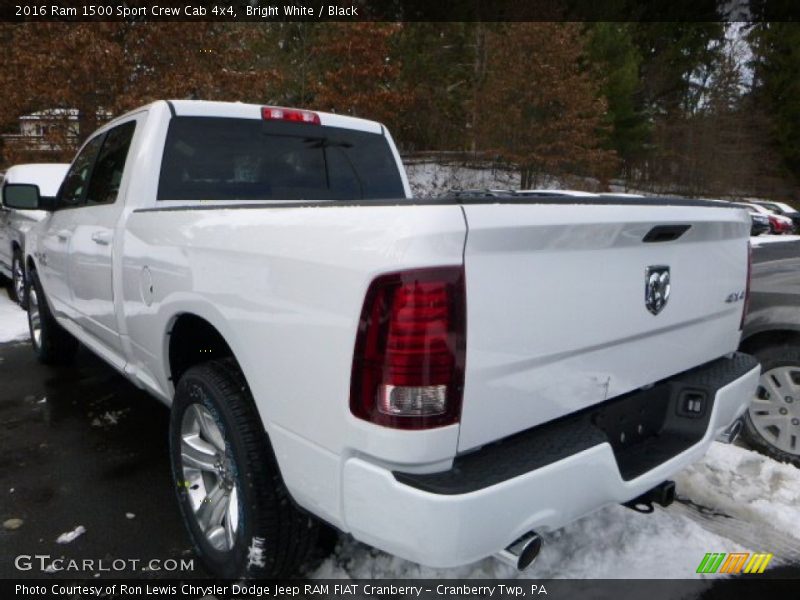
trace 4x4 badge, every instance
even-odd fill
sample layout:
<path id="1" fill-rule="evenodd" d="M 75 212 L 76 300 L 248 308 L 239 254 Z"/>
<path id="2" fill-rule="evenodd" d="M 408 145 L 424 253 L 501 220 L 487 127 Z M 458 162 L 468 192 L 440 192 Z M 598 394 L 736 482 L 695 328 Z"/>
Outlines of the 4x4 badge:
<path id="1" fill-rule="evenodd" d="M 646 307 L 652 314 L 656 315 L 660 313 L 666 305 L 670 295 L 670 266 L 650 266 L 646 268 L 645 279 L 645 303 Z"/>

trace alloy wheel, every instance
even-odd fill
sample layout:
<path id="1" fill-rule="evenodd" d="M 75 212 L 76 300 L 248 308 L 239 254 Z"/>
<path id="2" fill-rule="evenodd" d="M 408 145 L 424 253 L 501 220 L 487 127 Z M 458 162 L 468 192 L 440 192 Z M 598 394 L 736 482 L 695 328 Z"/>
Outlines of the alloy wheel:
<path id="1" fill-rule="evenodd" d="M 24 272 L 21 261 L 19 259 L 15 258 L 13 262 L 12 276 L 14 292 L 18 302 L 22 302 L 25 294 L 25 281 Z"/>
<path id="2" fill-rule="evenodd" d="M 29 291 L 28 306 L 28 315 L 32 339 L 34 345 L 37 349 L 41 347 L 42 332 L 40 311 L 38 301 L 38 296 L 35 289 L 32 285 Z"/>
<path id="3" fill-rule="evenodd" d="M 228 451 L 224 436 L 209 410 L 203 404 L 193 403 L 184 412 L 181 425 L 181 463 L 184 480 L 181 484 L 186 487 L 189 502 L 198 526 L 213 547 L 221 551 L 227 551 L 233 548 L 239 523 L 238 491 L 236 485 L 236 467 Z"/>
<path id="4" fill-rule="evenodd" d="M 782 451 L 794 455 L 800 455 L 800 366 L 780 366 L 762 373 L 756 395 L 749 409 L 749 416 L 758 433 L 770 444 Z"/>

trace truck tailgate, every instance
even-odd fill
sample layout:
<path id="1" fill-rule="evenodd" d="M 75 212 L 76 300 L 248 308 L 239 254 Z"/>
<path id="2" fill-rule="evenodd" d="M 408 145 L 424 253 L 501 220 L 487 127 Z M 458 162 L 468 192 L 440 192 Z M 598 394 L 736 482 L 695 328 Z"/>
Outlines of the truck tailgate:
<path id="1" fill-rule="evenodd" d="M 464 205 L 468 231 L 465 253 L 467 300 L 467 365 L 458 451 L 471 449 L 652 383 L 732 352 L 738 345 L 747 271 L 749 220 L 744 210 L 693 206 L 581 204 L 519 204 Z M 658 313 L 651 288 L 649 310 L 647 273 L 662 274 L 669 269 L 670 295 Z"/>

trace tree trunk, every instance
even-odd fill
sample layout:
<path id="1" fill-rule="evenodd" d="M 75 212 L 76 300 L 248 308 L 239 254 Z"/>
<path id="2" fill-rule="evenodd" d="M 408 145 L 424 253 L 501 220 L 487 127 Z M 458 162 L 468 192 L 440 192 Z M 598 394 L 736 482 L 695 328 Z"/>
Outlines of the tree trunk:
<path id="1" fill-rule="evenodd" d="M 480 94 L 483 87 L 482 85 L 485 74 L 486 64 L 486 49 L 485 45 L 486 37 L 483 23 L 479 21 L 475 25 L 474 66 L 473 64 L 474 74 L 471 122 L 471 141 L 470 146 L 473 153 L 477 152 L 477 142 L 479 115 L 479 110 Z"/>

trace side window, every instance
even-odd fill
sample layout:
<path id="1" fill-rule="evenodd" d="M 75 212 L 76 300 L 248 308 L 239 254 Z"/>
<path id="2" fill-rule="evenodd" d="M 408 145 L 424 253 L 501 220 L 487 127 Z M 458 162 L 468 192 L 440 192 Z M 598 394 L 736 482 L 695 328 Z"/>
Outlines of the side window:
<path id="1" fill-rule="evenodd" d="M 79 206 L 83 203 L 87 184 L 90 173 L 104 136 L 99 135 L 88 142 L 73 162 L 66 176 L 62 185 L 59 197 L 59 208 L 67 208 Z"/>
<path id="2" fill-rule="evenodd" d="M 108 132 L 91 175 L 86 196 L 86 205 L 112 204 L 116 201 L 129 149 L 136 125 L 133 120 L 116 127 Z"/>

